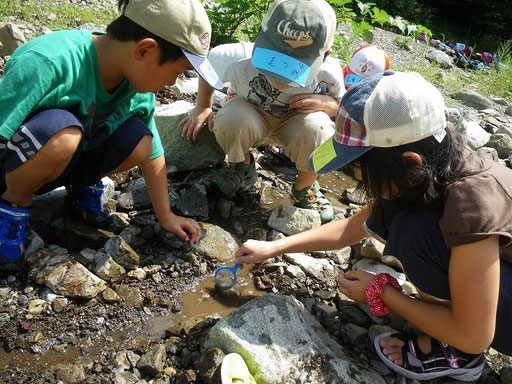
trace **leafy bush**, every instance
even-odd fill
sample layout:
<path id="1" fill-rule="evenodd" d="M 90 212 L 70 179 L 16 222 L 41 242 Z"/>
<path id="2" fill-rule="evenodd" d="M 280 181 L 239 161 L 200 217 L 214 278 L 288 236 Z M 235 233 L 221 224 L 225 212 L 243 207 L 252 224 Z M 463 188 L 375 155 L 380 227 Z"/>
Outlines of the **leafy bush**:
<path id="1" fill-rule="evenodd" d="M 212 25 L 213 30 L 212 37 L 212 46 L 242 40 L 254 41 L 259 31 L 262 20 L 273 0 L 217 0 L 215 4 L 207 10 L 208 15 Z"/>

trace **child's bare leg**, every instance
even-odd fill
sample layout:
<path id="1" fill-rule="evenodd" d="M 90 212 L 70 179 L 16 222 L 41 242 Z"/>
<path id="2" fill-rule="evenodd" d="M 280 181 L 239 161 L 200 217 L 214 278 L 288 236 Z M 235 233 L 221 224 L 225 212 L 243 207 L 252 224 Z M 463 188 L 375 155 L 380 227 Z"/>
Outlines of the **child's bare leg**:
<path id="1" fill-rule="evenodd" d="M 315 181 L 317 177 L 317 176 L 314 172 L 306 171 L 302 171 L 298 170 L 297 173 L 297 178 L 295 182 L 295 189 L 298 190 L 302 190 L 311 186 Z"/>
<path id="2" fill-rule="evenodd" d="M 5 174 L 6 190 L 1 197 L 5 200 L 13 204 L 23 206 L 30 206 L 32 202 L 32 197 L 34 193 L 44 185 L 56 179 L 64 171 L 71 160 L 79 145 L 82 138 L 82 133 L 80 128 L 76 126 L 70 126 L 60 131 L 41 147 L 41 149 L 31 158 L 19 167 Z"/>

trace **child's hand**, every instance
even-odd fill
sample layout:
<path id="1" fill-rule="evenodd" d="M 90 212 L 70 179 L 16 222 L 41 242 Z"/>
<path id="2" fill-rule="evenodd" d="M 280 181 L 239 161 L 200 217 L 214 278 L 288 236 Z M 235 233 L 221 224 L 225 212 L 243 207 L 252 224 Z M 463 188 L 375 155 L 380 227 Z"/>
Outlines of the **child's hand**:
<path id="1" fill-rule="evenodd" d="M 211 108 L 197 105 L 190 111 L 189 115 L 184 118 L 180 121 L 179 126 L 182 127 L 182 132 L 181 136 L 188 140 L 196 140 L 199 133 L 202 128 L 203 124 L 207 121 L 210 132 L 214 131 L 213 130 L 213 120 L 214 114 Z"/>
<path id="2" fill-rule="evenodd" d="M 165 219 L 160 222 L 161 227 L 167 231 L 172 233 L 176 235 L 184 241 L 189 242 L 192 246 L 200 239 L 202 234 L 201 229 L 199 225 L 195 220 L 176 215 L 171 212 Z"/>
<path id="3" fill-rule="evenodd" d="M 234 262 L 238 264 L 247 264 L 258 263 L 263 261 L 269 258 L 274 256 L 274 251 L 275 247 L 271 242 L 252 240 L 247 240 L 239 249 L 236 253 Z"/>
<path id="4" fill-rule="evenodd" d="M 365 292 L 366 288 L 373 278 L 375 276 L 367 272 L 361 271 L 352 271 L 345 272 L 341 271 L 338 276 L 339 288 L 341 292 L 350 298 L 357 302 L 362 304 L 366 303 L 366 299 Z"/>
<path id="5" fill-rule="evenodd" d="M 328 116 L 332 117 L 336 116 L 339 104 L 337 100 L 330 95 L 316 94 L 300 94 L 292 97 L 289 102 L 291 108 L 296 109 L 298 113 L 306 114 L 319 111 L 322 111 L 328 114 Z"/>

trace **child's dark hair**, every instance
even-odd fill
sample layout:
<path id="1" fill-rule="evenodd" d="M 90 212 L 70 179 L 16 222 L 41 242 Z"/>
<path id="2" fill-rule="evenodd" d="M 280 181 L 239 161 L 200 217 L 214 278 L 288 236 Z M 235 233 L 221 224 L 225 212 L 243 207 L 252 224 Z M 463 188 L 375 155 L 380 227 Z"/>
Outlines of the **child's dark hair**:
<path id="1" fill-rule="evenodd" d="M 124 15 L 123 14 L 108 25 L 106 31 L 108 36 L 118 41 L 126 42 L 127 41 L 138 41 L 148 37 L 156 40 L 160 48 L 160 56 L 159 65 L 163 64 L 168 61 L 175 61 L 185 55 L 180 47 L 150 32 Z M 118 7 L 123 13 L 130 0 L 118 0 Z"/>
<path id="2" fill-rule="evenodd" d="M 426 207 L 437 209 L 442 208 L 445 187 L 458 178 L 463 176 L 462 171 L 464 160 L 464 151 L 468 150 L 465 146 L 461 135 L 450 128 L 446 128 L 446 135 L 440 144 L 432 135 L 419 141 L 391 148 L 374 148 L 359 158 L 363 178 L 362 187 L 370 198 L 375 199 L 377 207 L 382 199 L 382 191 L 389 191 L 396 194 L 390 198 L 398 199 L 411 209 Z M 402 156 L 405 151 L 411 151 L 421 155 L 423 165 L 419 166 L 413 161 Z"/>

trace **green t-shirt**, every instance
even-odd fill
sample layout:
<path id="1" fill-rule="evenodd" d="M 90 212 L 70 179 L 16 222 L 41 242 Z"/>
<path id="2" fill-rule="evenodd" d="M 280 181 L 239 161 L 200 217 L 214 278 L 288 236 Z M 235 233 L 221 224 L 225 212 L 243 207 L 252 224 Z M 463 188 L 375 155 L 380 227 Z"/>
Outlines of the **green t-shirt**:
<path id="1" fill-rule="evenodd" d="M 16 50 L 6 64 L 4 76 L 0 83 L 0 135 L 9 140 L 29 115 L 41 110 L 53 108 L 62 108 L 70 111 L 82 122 L 84 130 L 84 139 L 83 150 L 90 150 L 95 148 L 108 138 L 124 121 L 135 116 L 141 118 L 147 125 L 153 135 L 153 150 L 149 159 L 153 159 L 163 154 L 163 149 L 154 119 L 155 97 L 154 93 L 137 93 L 125 78 L 113 93 L 108 93 L 103 86 L 99 73 L 96 51 L 91 31 L 77 31 L 53 32 L 30 41 Z"/>

